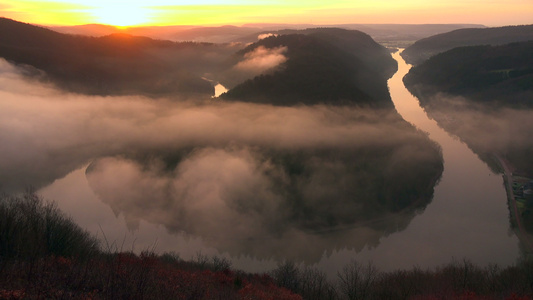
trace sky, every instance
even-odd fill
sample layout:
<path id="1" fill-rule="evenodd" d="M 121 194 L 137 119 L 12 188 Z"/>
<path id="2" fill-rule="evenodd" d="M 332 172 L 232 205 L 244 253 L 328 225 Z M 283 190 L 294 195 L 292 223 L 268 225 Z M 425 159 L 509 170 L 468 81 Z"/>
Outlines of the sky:
<path id="1" fill-rule="evenodd" d="M 447 24 L 451 23 L 480 24 L 491 26 L 533 24 L 533 0 L 527 0 L 341 0 L 267 0 L 144 0 L 46 0 L 42 1 L 32 0 L 3 0 L 0 4 L 0 16 L 34 24 L 47 25 L 77 25 L 98 23 L 119 26 L 146 26 L 189 25 L 221 25 L 225 24 L 238 25 L 255 23 L 316 24 L 314 25 L 360 23 L 374 24 L 378 23 L 395 24 Z"/>

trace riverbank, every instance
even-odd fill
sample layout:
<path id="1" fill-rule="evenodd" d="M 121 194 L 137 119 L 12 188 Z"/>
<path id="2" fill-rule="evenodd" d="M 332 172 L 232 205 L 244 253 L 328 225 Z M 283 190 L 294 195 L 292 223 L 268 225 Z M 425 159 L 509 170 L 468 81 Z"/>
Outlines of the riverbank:
<path id="1" fill-rule="evenodd" d="M 522 185 L 524 181 L 528 183 L 532 179 L 519 176 L 515 176 L 513 173 L 513 167 L 507 161 L 497 154 L 493 154 L 496 160 L 500 165 L 500 166 L 503 171 L 503 176 L 505 187 L 506 189 L 510 215 L 510 220 L 515 233 L 524 247 L 525 254 L 528 259 L 533 256 L 533 237 L 524 227 L 522 218 L 523 212 L 526 208 L 526 203 L 525 199 L 520 198 L 515 193 L 516 188 Z"/>

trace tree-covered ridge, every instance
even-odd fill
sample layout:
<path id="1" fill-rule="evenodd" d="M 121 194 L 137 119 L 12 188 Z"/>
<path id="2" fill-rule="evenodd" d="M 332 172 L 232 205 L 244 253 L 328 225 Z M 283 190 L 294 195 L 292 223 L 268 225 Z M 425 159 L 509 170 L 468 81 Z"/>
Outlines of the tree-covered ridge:
<path id="1" fill-rule="evenodd" d="M 374 41 L 370 35 L 358 30 L 349 30 L 338 28 L 309 28 L 302 30 L 293 30 L 289 29 L 277 31 L 276 34 L 282 35 L 297 34 L 304 34 L 319 39 L 356 56 L 369 68 L 379 73 L 388 78 L 396 72 L 397 68 L 397 64 L 390 55 L 388 49 Z"/>
<path id="2" fill-rule="evenodd" d="M 459 96 L 464 96 L 473 101 L 484 103 L 489 103 L 512 107 L 533 107 L 533 52 L 533 41 L 498 46 L 477 46 L 457 48 L 435 56 L 418 66 L 412 68 L 404 79 L 406 86 L 414 93 L 421 97 L 421 101 L 427 101 L 428 96 L 438 93 L 446 93 Z"/>
<path id="3" fill-rule="evenodd" d="M 533 25 L 524 25 L 520 26 L 512 26 L 489 28 L 476 28 L 460 29 L 422 39 L 418 41 L 403 51 L 402 56 L 408 63 L 415 65 L 419 64 L 434 55 L 457 47 L 481 45 L 501 45 L 516 42 L 528 41 L 533 40 Z"/>
<path id="4" fill-rule="evenodd" d="M 230 53 L 234 51 L 222 45 L 186 42 L 178 43 L 122 34 L 115 34 L 99 37 L 78 36 L 58 33 L 44 28 L 0 17 L 0 57 L 20 65 L 27 65 L 45 72 L 45 79 L 66 90 L 85 94 L 108 95 L 141 94 L 152 96 L 162 95 L 199 94 L 213 95 L 213 85 L 200 77 L 206 70 L 214 67 L 214 63 L 204 58 L 209 53 Z M 40 73 L 34 69 L 32 73 Z"/>
<path id="5" fill-rule="evenodd" d="M 264 73 L 237 86 L 225 94 L 223 98 L 228 99 L 279 105 L 312 104 L 353 104 L 376 107 L 393 107 L 386 83 L 386 68 L 378 67 L 372 69 L 367 66 L 371 64 L 363 54 L 357 55 L 352 51 L 339 47 L 326 39 L 336 39 L 336 37 L 325 37 L 324 33 L 320 33 L 320 36 L 299 34 L 291 35 L 271 36 L 249 46 L 242 51 L 242 56 L 260 47 L 271 49 L 282 47 L 286 47 L 287 60 L 282 65 L 268 73 Z M 389 52 L 381 54 L 384 60 L 391 59 Z"/>

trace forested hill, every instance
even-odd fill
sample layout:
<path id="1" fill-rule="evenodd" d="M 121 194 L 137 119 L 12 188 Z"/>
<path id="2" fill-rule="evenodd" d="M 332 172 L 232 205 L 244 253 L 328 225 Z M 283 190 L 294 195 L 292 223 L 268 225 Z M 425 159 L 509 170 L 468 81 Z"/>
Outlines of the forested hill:
<path id="1" fill-rule="evenodd" d="M 302 34 L 310 36 L 329 43 L 354 55 L 361 59 L 366 66 L 382 74 L 388 78 L 396 72 L 397 68 L 397 64 L 389 54 L 389 50 L 373 40 L 371 36 L 363 32 L 356 30 L 349 30 L 337 28 L 310 28 L 302 30 L 293 30 L 289 29 L 277 31 L 278 35 L 298 34 Z"/>
<path id="2" fill-rule="evenodd" d="M 412 92 L 420 96 L 421 101 L 426 101 L 432 95 L 442 92 L 454 95 L 464 96 L 473 101 L 502 105 L 512 107 L 533 107 L 533 41 L 497 46 L 483 46 L 461 47 L 436 55 L 420 65 L 413 67 L 404 79 L 405 84 Z"/>
<path id="3" fill-rule="evenodd" d="M 80 93 L 102 95 L 139 94 L 151 95 L 202 94 L 213 94 L 214 90 L 211 84 L 200 77 L 198 70 L 185 67 L 193 61 L 201 62 L 205 52 L 218 51 L 215 44 L 178 43 L 122 34 L 114 34 L 98 38 L 57 33 L 48 29 L 0 17 L 0 57 L 17 64 L 31 66 L 45 72 L 45 78 L 66 90 Z M 179 55 L 188 57 L 180 60 Z"/>
<path id="4" fill-rule="evenodd" d="M 512 26 L 488 28 L 476 28 L 460 29 L 422 39 L 418 41 L 403 51 L 402 56 L 408 63 L 415 65 L 419 64 L 434 55 L 457 47 L 481 45 L 501 45 L 515 42 L 519 42 L 533 40 L 533 25 L 524 25 L 520 26 Z"/>
<path id="5" fill-rule="evenodd" d="M 286 47 L 286 53 L 287 61 L 275 70 L 257 76 L 238 85 L 221 97 L 226 99 L 281 105 L 310 104 L 352 104 L 376 107 L 393 107 L 388 90 L 386 80 L 392 74 L 391 70 L 396 70 L 397 66 L 387 50 L 375 42 L 365 34 L 351 32 L 339 29 L 333 30 L 317 30 L 312 34 L 308 35 L 298 34 L 271 36 L 249 46 L 240 53 L 244 56 L 260 47 L 271 49 Z M 367 54 L 373 51 L 373 55 Z"/>

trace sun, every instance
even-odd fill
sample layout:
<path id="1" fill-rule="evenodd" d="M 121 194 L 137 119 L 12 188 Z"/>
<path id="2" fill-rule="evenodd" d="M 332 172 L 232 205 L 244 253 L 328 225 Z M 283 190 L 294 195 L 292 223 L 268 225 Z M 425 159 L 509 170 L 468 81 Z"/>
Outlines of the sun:
<path id="1" fill-rule="evenodd" d="M 96 19 L 97 23 L 111 25 L 120 27 L 137 26 L 149 23 L 150 19 L 150 12 L 148 8 L 132 4 L 133 5 L 117 5 L 109 4 L 105 6 L 97 7 L 92 9 L 91 13 Z"/>

